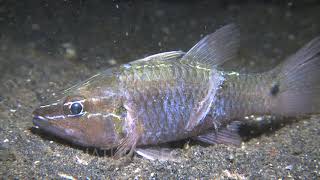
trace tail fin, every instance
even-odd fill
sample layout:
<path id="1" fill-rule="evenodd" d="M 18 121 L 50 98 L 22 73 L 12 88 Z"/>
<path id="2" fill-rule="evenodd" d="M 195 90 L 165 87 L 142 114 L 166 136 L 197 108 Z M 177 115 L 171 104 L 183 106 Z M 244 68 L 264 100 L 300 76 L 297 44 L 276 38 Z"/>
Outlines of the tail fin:
<path id="1" fill-rule="evenodd" d="M 277 80 L 273 84 L 270 93 L 273 98 L 272 102 L 273 106 L 273 112 L 283 115 L 287 116 L 308 115 L 306 114 L 320 113 L 320 36 L 311 41 L 289 58 L 273 72 L 278 72 Z"/>

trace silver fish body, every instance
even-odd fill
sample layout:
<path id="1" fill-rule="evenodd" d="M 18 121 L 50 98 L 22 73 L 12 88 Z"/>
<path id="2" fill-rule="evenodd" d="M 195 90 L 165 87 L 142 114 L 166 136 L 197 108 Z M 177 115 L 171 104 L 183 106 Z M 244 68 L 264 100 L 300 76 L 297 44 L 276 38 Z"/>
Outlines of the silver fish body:
<path id="1" fill-rule="evenodd" d="M 221 72 L 208 68 L 190 64 L 182 63 L 177 59 L 173 61 L 159 61 L 155 60 L 151 62 L 134 63 L 125 69 L 120 77 L 120 82 L 124 97 L 124 105 L 129 111 L 130 116 L 140 123 L 143 128 L 143 135 L 141 138 L 141 144 L 156 144 L 181 139 L 192 136 L 204 131 L 213 126 L 213 124 L 205 127 L 203 126 L 196 128 L 191 131 L 185 130 L 191 119 L 200 117 L 202 120 L 206 116 L 210 109 L 214 97 L 224 80 Z M 214 122 L 205 122 L 209 124 Z"/>
<path id="2" fill-rule="evenodd" d="M 155 151 L 137 150 L 140 146 L 153 145 L 188 138 L 193 138 L 210 144 L 221 143 L 240 145 L 241 139 L 238 133 L 239 121 L 249 115 L 264 115 L 287 116 L 292 117 L 320 113 L 320 37 L 316 38 L 271 71 L 251 74 L 224 71 L 219 65 L 236 58 L 239 45 L 239 32 L 236 26 L 232 24 L 223 27 L 212 34 L 205 37 L 186 53 L 179 51 L 173 51 L 158 54 L 112 68 L 100 73 L 89 79 L 65 91 L 64 95 L 51 103 L 40 107 L 34 111 L 34 124 L 47 131 L 76 143 L 86 146 L 93 146 L 111 149 L 116 148 L 119 155 L 134 151 L 143 156 L 153 160 L 156 155 Z"/>

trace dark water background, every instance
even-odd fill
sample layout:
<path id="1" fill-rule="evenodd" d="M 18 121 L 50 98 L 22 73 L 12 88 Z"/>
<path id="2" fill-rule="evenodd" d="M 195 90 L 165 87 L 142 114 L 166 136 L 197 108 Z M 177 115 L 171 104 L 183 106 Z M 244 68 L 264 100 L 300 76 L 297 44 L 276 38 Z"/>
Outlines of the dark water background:
<path id="1" fill-rule="evenodd" d="M 320 177 L 320 122 L 317 116 L 288 124 L 281 128 L 249 139 L 239 148 L 222 145 L 206 146 L 195 142 L 175 149 L 179 156 L 186 159 L 180 163 L 168 162 L 152 162 L 135 156 L 132 163 L 122 165 L 107 156 L 97 156 L 92 153 L 46 135 L 32 131 L 32 110 L 51 94 L 83 80 L 112 65 L 119 64 L 160 52 L 172 50 L 187 50 L 203 36 L 228 23 L 237 23 L 241 31 L 241 46 L 239 58 L 227 64 L 226 68 L 242 71 L 259 72 L 273 67 L 313 38 L 320 34 L 320 4 L 317 0 L 295 1 L 236 1 L 184 0 L 120 1 L 85 0 L 79 1 L 60 0 L 55 1 L 43 0 L 18 1 L 10 0 L 0 0 L 0 176 L 14 178 L 38 177 L 63 178 L 70 176 L 83 178 L 88 177 L 132 178 L 200 178 L 245 179 L 249 178 L 267 179 L 274 178 L 316 179 Z"/>

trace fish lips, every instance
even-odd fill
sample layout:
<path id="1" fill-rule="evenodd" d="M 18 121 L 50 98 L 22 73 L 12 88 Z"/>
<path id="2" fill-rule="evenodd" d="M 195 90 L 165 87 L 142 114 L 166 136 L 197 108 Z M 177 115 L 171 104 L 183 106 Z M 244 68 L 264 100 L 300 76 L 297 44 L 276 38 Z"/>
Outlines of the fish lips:
<path id="1" fill-rule="evenodd" d="M 82 134 L 76 133 L 67 129 L 65 129 L 58 127 L 50 122 L 50 120 L 40 115 L 38 115 L 34 114 L 33 121 L 33 123 L 36 127 L 37 128 L 54 136 L 60 138 L 77 145 L 84 146 L 90 146 L 90 144 L 87 144 L 86 141 L 83 141 L 85 138 Z"/>
<path id="2" fill-rule="evenodd" d="M 37 127 L 35 128 L 40 128 L 40 129 L 53 134 L 56 135 L 63 134 L 63 133 L 62 129 L 60 129 L 50 122 L 51 121 L 53 120 L 47 118 L 46 115 L 47 112 L 51 112 L 50 111 L 52 108 L 52 106 L 49 106 L 45 108 L 38 108 L 33 111 L 33 124 Z"/>
<path id="3" fill-rule="evenodd" d="M 33 119 L 33 123 L 34 125 L 39 127 L 40 128 L 44 128 L 49 126 L 49 122 L 48 121 L 45 117 L 37 115 L 34 115 Z"/>
<path id="4" fill-rule="evenodd" d="M 64 134 L 64 131 L 60 129 L 53 126 L 45 117 L 38 115 L 34 115 L 33 119 L 33 123 L 37 128 L 41 128 L 40 129 L 50 133 L 51 134 L 59 136 L 59 134 Z"/>

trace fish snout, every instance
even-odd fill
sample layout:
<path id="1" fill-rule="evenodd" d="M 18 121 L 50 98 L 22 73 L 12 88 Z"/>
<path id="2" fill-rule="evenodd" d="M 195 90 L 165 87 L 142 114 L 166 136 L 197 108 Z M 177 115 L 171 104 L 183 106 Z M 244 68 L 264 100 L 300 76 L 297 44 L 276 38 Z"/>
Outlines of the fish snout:
<path id="1" fill-rule="evenodd" d="M 43 111 L 40 111 L 42 110 L 38 108 L 34 110 L 33 113 L 33 124 L 36 126 L 41 127 L 45 127 L 49 125 L 48 119 L 44 117 L 46 116 L 44 115 Z"/>
<path id="2" fill-rule="evenodd" d="M 33 123 L 37 126 L 42 127 L 47 126 L 49 125 L 51 120 L 57 120 L 63 118 L 63 112 L 59 109 L 61 109 L 59 105 L 60 104 L 54 103 L 56 104 L 44 105 L 37 108 L 33 111 Z"/>

